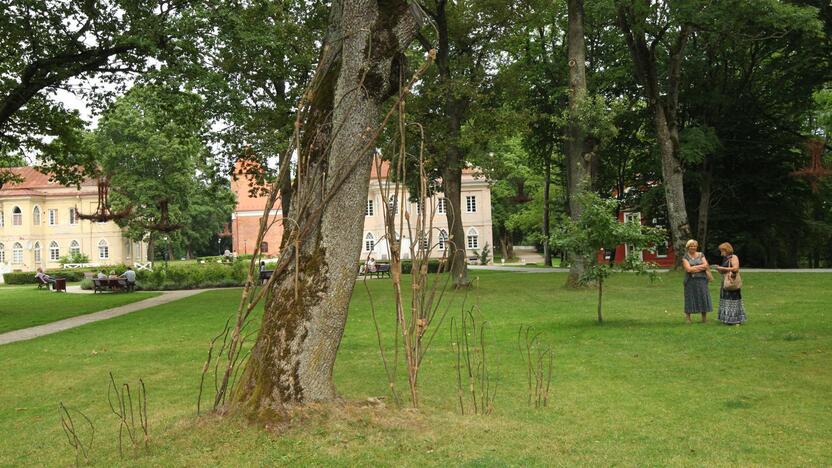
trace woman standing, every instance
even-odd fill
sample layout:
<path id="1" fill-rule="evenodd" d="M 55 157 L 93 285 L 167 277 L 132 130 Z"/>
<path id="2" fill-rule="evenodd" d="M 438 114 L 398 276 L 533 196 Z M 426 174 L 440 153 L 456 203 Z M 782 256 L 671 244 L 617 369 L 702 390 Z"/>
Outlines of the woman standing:
<path id="1" fill-rule="evenodd" d="M 719 245 L 719 249 L 723 259 L 722 264 L 716 268 L 723 276 L 718 312 L 718 320 L 726 324 L 737 325 L 746 322 L 746 316 L 742 300 L 741 290 L 725 290 L 724 287 L 726 275 L 736 275 L 739 271 L 740 263 L 738 258 L 734 253 L 734 249 L 730 243 L 726 242 Z"/>
<path id="2" fill-rule="evenodd" d="M 682 262 L 686 272 L 684 283 L 684 295 L 686 322 L 691 324 L 691 313 L 701 313 L 701 323 L 706 323 L 706 314 L 712 311 L 712 305 L 710 295 L 708 289 L 708 275 L 709 265 L 704 255 L 698 251 L 698 241 L 691 239 L 686 244 L 687 251 Z"/>

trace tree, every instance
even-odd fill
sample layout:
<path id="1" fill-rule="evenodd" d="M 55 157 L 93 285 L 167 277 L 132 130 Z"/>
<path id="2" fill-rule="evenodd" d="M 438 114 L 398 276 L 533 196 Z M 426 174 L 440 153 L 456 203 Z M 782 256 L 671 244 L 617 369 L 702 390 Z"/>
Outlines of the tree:
<path id="1" fill-rule="evenodd" d="M 495 59 L 498 51 L 497 42 L 508 35 L 516 12 L 514 6 L 501 1 L 492 0 L 475 2 L 449 2 L 445 0 L 431 0 L 425 3 L 425 11 L 435 22 L 435 38 L 431 34 L 417 36 L 424 49 L 437 48 L 435 73 L 427 75 L 420 90 L 420 108 L 418 120 L 427 126 L 434 169 L 442 179 L 442 188 L 448 203 L 447 211 L 451 248 L 448 254 L 449 269 L 455 287 L 466 287 L 471 283 L 467 275 L 465 247 L 465 232 L 461 217 L 462 210 L 461 195 L 462 171 L 473 161 L 464 140 L 465 127 L 480 117 L 489 118 L 488 113 L 496 107 L 490 99 L 491 76 L 486 72 L 489 62 Z"/>
<path id="2" fill-rule="evenodd" d="M 671 7 L 670 2 L 660 1 L 654 5 L 640 0 L 629 0 L 618 2 L 618 21 L 631 55 L 635 74 L 643 88 L 644 95 L 653 118 L 657 143 L 661 157 L 662 178 L 665 194 L 668 219 L 678 266 L 684 253 L 684 243 L 693 235 L 688 220 L 684 192 L 684 171 L 680 154 L 678 118 L 679 90 L 682 63 L 686 46 L 694 31 L 691 18 L 683 13 L 696 9 L 687 2 L 678 8 Z M 667 48 L 663 52 L 667 57 L 667 64 L 660 63 L 661 55 L 656 51 L 661 47 Z"/>
<path id="3" fill-rule="evenodd" d="M 570 215 L 573 220 L 580 219 L 582 206 L 578 201 L 591 189 L 592 173 L 592 162 L 597 144 L 593 135 L 589 135 L 580 120 L 581 106 L 584 106 L 588 98 L 585 66 L 586 58 L 586 51 L 584 35 L 584 12 L 582 0 L 568 0 L 568 52 L 569 100 L 566 144 L 567 178 L 567 191 Z M 576 287 L 581 286 L 581 280 L 584 276 L 587 260 L 577 252 L 567 251 L 570 255 L 570 269 L 567 281 L 567 286 Z"/>
<path id="4" fill-rule="evenodd" d="M 653 247 L 666 239 L 666 232 L 662 229 L 644 226 L 637 222 L 619 222 L 616 216 L 618 201 L 613 199 L 602 199 L 592 192 L 584 192 L 577 197 L 581 206 L 580 217 L 569 219 L 554 233 L 551 241 L 555 246 L 584 256 L 588 261 L 581 283 L 596 282 L 598 293 L 597 314 L 598 324 L 603 323 L 602 309 L 603 283 L 615 268 L 624 271 L 635 271 L 643 274 L 650 265 L 642 261 L 639 254 L 642 250 Z M 624 262 L 616 266 L 597 262 L 598 251 L 605 246 L 627 244 L 631 246 L 631 252 Z"/>
<path id="5" fill-rule="evenodd" d="M 141 72 L 147 69 L 146 57 L 157 54 L 171 39 L 172 23 L 178 11 L 187 5 L 187 1 L 165 0 L 151 4 L 132 0 L 112 0 L 73 2 L 49 0 L 12 0 L 6 2 L 0 14 L 0 83 L 0 160 L 29 151 L 42 150 L 45 136 L 65 136 L 81 125 L 79 118 L 48 94 L 59 89 L 68 89 L 71 78 L 86 79 L 96 78 L 99 82 L 118 84 L 126 72 Z M 100 98 L 105 95 L 104 86 L 88 85 L 80 88 L 88 97 Z M 0 188 L 9 175 L 5 171 L 0 174 Z"/>
<path id="6" fill-rule="evenodd" d="M 333 3 L 330 12 L 330 22 L 317 69 L 300 108 L 301 129 L 298 168 L 289 216 L 294 221 L 284 233 L 281 262 L 277 266 L 270 286 L 261 327 L 249 359 L 232 396 L 235 406 L 256 417 L 268 419 L 280 414 L 286 404 L 331 400 L 337 397 L 331 374 L 343 331 L 350 299 L 356 277 L 372 153 L 381 106 L 392 95 L 397 94 L 406 65 L 403 53 L 418 31 L 422 17 L 417 5 L 405 1 L 369 2 L 346 0 Z"/>

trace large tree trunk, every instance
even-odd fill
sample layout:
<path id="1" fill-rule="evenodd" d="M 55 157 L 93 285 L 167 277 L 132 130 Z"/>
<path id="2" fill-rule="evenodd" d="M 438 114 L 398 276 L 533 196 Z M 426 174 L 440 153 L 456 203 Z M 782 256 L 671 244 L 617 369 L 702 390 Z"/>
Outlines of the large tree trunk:
<path id="1" fill-rule="evenodd" d="M 631 54 L 637 79 L 642 84 L 649 108 L 653 115 L 656 137 L 661 157 L 663 182 L 671 234 L 675 252 L 676 267 L 680 267 L 685 249 L 685 243 L 692 235 L 688 220 L 684 195 L 684 175 L 683 166 L 680 156 L 677 117 L 679 87 L 681 76 L 681 66 L 684 50 L 692 32 L 691 26 L 687 24 L 683 25 L 668 51 L 666 96 L 662 97 L 659 83 L 656 48 L 661 44 L 658 37 L 649 45 L 645 36 L 643 24 L 633 24 L 637 21 L 642 22 L 643 18 L 634 12 L 632 6 L 621 3 L 618 10 L 618 20 Z"/>
<path id="2" fill-rule="evenodd" d="M 582 214 L 580 195 L 590 190 L 592 153 L 594 144 L 586 135 L 585 130 L 576 118 L 580 104 L 586 98 L 587 90 L 585 67 L 586 54 L 583 22 L 583 0 L 568 0 L 568 57 L 570 94 L 569 99 L 569 110 L 570 116 L 567 128 L 566 150 L 567 162 L 567 193 L 570 217 L 576 221 Z M 570 270 L 567 279 L 567 287 L 578 287 L 582 285 L 582 278 L 591 259 L 570 252 Z"/>
<path id="3" fill-rule="evenodd" d="M 710 169 L 706 160 L 703 164 L 702 179 L 700 186 L 700 194 L 697 225 L 697 238 L 700 244 L 702 251 L 706 251 L 707 247 L 708 226 L 709 216 L 709 209 L 711 205 L 712 187 L 712 177 Z"/>
<path id="4" fill-rule="evenodd" d="M 461 199 L 462 170 L 465 165 L 458 142 L 460 137 L 461 129 L 466 103 L 448 91 L 442 107 L 448 130 L 445 148 L 445 162 L 442 175 L 444 192 L 448 204 L 446 212 L 449 230 L 451 248 L 448 254 L 449 269 L 455 288 L 466 287 L 470 284 L 467 272 L 465 230 L 462 222 Z M 441 2 L 438 6 L 436 25 L 438 33 L 437 56 L 437 67 L 441 83 L 449 87 L 452 80 L 449 54 L 450 42 L 446 2 Z"/>
<path id="5" fill-rule="evenodd" d="M 544 189 L 543 212 L 543 232 L 544 240 L 543 244 L 544 252 L 544 266 L 552 266 L 552 255 L 549 240 L 551 235 L 550 228 L 550 196 L 551 174 L 551 153 L 546 155 L 544 171 Z"/>
<path id="6" fill-rule="evenodd" d="M 314 78 L 309 112 L 303 127 L 298 174 L 289 215 L 296 223 L 284 233 L 283 253 L 290 255 L 289 266 L 271 285 L 259 334 L 234 395 L 235 404 L 251 416 L 268 419 L 281 412 L 286 405 L 336 399 L 336 391 L 332 379 L 332 370 L 345 325 L 349 302 L 356 278 L 371 164 L 371 143 L 379 118 L 380 105 L 395 91 L 404 62 L 403 52 L 418 31 L 417 20 L 406 0 L 378 1 L 343 0 L 332 4 L 329 29 L 322 54 L 321 64 Z"/>
<path id="7" fill-rule="evenodd" d="M 685 250 L 685 244 L 692 236 L 688 220 L 684 195 L 684 185 L 683 181 L 684 173 L 682 164 L 678 156 L 678 135 L 674 139 L 675 124 L 671 130 L 663 106 L 655 106 L 654 115 L 655 126 L 662 164 L 663 185 L 664 189 L 671 235 L 676 256 L 676 266 L 680 266 Z"/>

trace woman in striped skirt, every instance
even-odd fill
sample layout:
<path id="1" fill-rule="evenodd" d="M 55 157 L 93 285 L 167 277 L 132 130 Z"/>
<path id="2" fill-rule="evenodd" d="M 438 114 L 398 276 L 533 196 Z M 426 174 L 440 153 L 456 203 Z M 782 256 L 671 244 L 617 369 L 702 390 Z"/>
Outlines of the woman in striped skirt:
<path id="1" fill-rule="evenodd" d="M 746 322 L 746 317 L 740 289 L 728 291 L 721 287 L 718 313 L 718 320 L 725 324 L 734 325 L 738 325 Z M 718 271 L 723 274 L 723 285 L 725 275 L 730 274 L 736 274 L 739 270 L 740 263 L 738 258 L 734 253 L 734 249 L 730 243 L 726 242 L 719 245 L 720 252 L 723 257 L 722 265 L 717 267 Z"/>
<path id="2" fill-rule="evenodd" d="M 701 322 L 706 323 L 706 314 L 712 311 L 712 307 L 710 295 L 708 289 L 708 275 L 709 265 L 703 253 L 698 252 L 698 241 L 691 239 L 686 244 L 687 251 L 683 258 L 682 263 L 685 269 L 684 292 L 685 314 L 687 323 L 691 323 L 691 313 L 697 313 L 701 314 Z"/>

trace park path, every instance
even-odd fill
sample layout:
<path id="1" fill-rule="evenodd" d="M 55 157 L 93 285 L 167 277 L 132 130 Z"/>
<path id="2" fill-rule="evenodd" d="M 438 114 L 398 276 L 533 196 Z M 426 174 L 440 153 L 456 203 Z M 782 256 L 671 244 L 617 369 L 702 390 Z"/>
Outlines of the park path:
<path id="1" fill-rule="evenodd" d="M 468 265 L 469 270 L 480 270 L 501 271 L 512 272 L 535 273 L 545 273 L 560 272 L 565 273 L 570 270 L 567 268 L 553 268 L 535 267 L 513 266 L 491 265 Z M 771 269 L 743 268 L 741 272 L 758 273 L 832 273 L 832 269 Z M 668 273 L 669 269 L 656 269 L 656 273 Z"/>
<path id="2" fill-rule="evenodd" d="M 17 330 L 0 334 L 0 345 L 23 341 L 59 332 L 91 323 L 112 318 L 148 308 L 164 304 L 195 295 L 208 290 L 209 289 L 196 289 L 191 290 L 163 291 L 161 295 L 136 302 L 96 312 L 65 319 L 38 326 Z M 73 287 L 69 287 L 67 292 L 80 293 L 87 293 L 81 291 L 79 286 L 77 291 L 68 291 Z"/>

